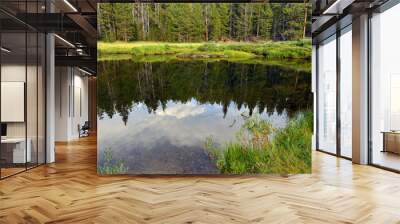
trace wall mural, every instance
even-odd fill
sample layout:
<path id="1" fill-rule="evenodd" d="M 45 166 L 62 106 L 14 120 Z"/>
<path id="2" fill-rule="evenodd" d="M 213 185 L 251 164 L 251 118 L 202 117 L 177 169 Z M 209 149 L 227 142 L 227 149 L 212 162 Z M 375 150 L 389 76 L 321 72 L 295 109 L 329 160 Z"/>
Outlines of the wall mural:
<path id="1" fill-rule="evenodd" d="M 126 174 L 267 174 L 273 173 L 284 174 L 311 173 L 312 100 L 311 87 L 311 42 L 308 37 L 310 7 L 306 4 L 172 4 L 137 3 L 99 4 L 98 76 L 97 80 L 98 96 L 97 102 L 98 128 L 98 171 L 99 175 Z"/>

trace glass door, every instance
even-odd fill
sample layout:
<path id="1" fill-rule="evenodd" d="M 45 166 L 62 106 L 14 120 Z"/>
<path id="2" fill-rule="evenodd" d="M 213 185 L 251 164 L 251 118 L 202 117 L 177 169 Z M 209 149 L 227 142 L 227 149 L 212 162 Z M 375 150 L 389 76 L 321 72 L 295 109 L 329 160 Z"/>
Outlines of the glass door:
<path id="1" fill-rule="evenodd" d="M 20 21 L 15 21 L 15 23 L 0 23 L 0 90 L 1 95 L 0 100 L 0 112 L 1 133 L 0 156 L 0 178 L 4 178 L 37 166 L 45 162 L 45 64 L 46 57 L 45 46 L 46 42 L 45 35 L 41 33 Z M 22 15 L 27 12 L 30 13 L 40 13 L 44 11 L 43 6 L 46 1 L 20 2 L 16 5 L 11 1 L 7 3 L 0 2 L 0 7 L 11 4 L 16 11 Z M 0 18 L 14 21 L 12 17 L 0 12 Z"/>
<path id="2" fill-rule="evenodd" d="M 319 45 L 317 54 L 318 68 L 318 100 L 317 104 L 318 114 L 317 129 L 318 127 L 318 149 L 329 153 L 336 154 L 337 147 L 336 142 L 337 131 L 336 102 L 337 89 L 336 84 L 337 80 L 336 61 L 336 34 Z"/>
<path id="3" fill-rule="evenodd" d="M 375 165 L 394 170 L 400 171 L 400 102 L 399 98 L 400 94 L 400 66 L 398 54 L 400 51 L 400 31 L 396 28 L 400 19 L 400 4 L 399 4 L 379 14 L 374 14 L 371 20 L 371 58 L 370 109 L 370 136 L 372 144 L 370 151 L 370 162 Z"/>

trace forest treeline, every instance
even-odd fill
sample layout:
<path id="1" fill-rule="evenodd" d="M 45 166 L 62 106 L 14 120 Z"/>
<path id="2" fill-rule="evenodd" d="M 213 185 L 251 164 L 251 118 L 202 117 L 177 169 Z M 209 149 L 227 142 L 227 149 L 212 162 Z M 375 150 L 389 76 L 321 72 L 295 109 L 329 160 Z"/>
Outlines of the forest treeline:
<path id="1" fill-rule="evenodd" d="M 287 40 L 296 40 L 308 37 L 311 24 L 311 7 L 307 1 L 303 4 L 288 3 L 260 4 L 227 3 L 221 4 L 211 3 L 207 4 L 191 3 L 108 3 L 98 4 L 98 22 L 99 40 L 104 41 L 157 41 L 180 42 L 223 41 Z"/>

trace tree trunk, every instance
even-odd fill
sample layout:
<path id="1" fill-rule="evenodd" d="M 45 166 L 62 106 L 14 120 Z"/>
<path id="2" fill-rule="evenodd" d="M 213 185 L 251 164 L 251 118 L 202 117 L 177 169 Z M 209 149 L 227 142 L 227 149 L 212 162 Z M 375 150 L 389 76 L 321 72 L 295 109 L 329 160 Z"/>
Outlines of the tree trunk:
<path id="1" fill-rule="evenodd" d="M 260 29 L 261 15 L 261 9 L 259 6 L 258 10 L 257 23 L 256 35 L 257 39 L 259 37 Z"/>
<path id="2" fill-rule="evenodd" d="M 208 41 L 209 40 L 209 36 L 208 25 L 209 25 L 208 18 L 208 4 L 206 4 L 205 7 L 205 14 L 204 12 L 205 20 L 205 41 Z"/>
<path id="3" fill-rule="evenodd" d="M 233 13 L 233 5 L 231 2 L 230 6 L 229 15 L 229 39 L 232 39 L 233 27 L 233 17 L 232 19 Z"/>
<path id="4" fill-rule="evenodd" d="M 102 32 L 101 23 L 100 20 L 97 24 L 98 36 L 98 38 L 99 40 L 102 35 Z M 99 12 L 99 18 L 103 18 L 102 14 L 102 10 L 101 9 L 100 4 L 97 4 L 97 12 Z"/>
<path id="5" fill-rule="evenodd" d="M 142 29 L 142 39 L 144 40 L 146 39 L 145 30 L 145 23 L 144 10 L 143 3 L 140 3 L 139 7 L 140 6 L 141 21 Z"/>
<path id="6" fill-rule="evenodd" d="M 146 11 L 145 9 L 146 17 L 146 37 L 148 38 L 150 34 L 150 11 L 147 4 L 146 5 Z"/>
<path id="7" fill-rule="evenodd" d="M 308 9 L 308 5 L 307 0 L 304 0 L 304 16 L 303 31 L 303 40 L 306 36 L 306 29 L 307 25 Z"/>
<path id="8" fill-rule="evenodd" d="M 244 13 L 244 36 L 243 36 L 244 38 L 242 39 L 246 40 L 247 38 L 248 32 L 247 34 L 248 30 L 248 15 L 247 8 L 248 4 L 245 4 Z"/>
<path id="9" fill-rule="evenodd" d="M 111 4 L 112 8 L 112 24 L 114 31 L 115 40 L 118 40 L 118 30 L 116 20 L 114 4 Z"/>

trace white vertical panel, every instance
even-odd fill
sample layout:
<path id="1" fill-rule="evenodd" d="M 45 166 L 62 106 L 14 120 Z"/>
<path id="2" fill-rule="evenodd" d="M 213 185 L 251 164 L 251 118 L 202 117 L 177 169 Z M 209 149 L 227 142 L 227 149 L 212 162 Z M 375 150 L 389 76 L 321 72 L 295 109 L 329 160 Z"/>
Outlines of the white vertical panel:
<path id="1" fill-rule="evenodd" d="M 340 40 L 340 111 L 341 133 L 340 131 L 341 137 L 341 155 L 351 158 L 352 156 L 352 49 L 352 32 L 351 30 L 341 35 Z"/>
<path id="2" fill-rule="evenodd" d="M 54 142 L 55 136 L 55 49 L 54 51 L 55 46 L 54 35 L 49 33 L 47 36 L 47 50 L 46 54 L 47 58 L 46 57 L 47 63 L 46 79 L 47 87 L 47 100 L 46 105 L 47 103 L 46 113 L 47 117 L 46 118 L 47 121 L 46 126 L 46 142 L 47 146 L 46 151 L 46 162 L 51 163 L 55 161 L 55 146 Z"/>
<path id="3" fill-rule="evenodd" d="M 391 74 L 390 86 L 390 129 L 392 130 L 396 130 L 396 131 L 400 130 L 400 98 L 399 100 L 400 92 L 400 74 Z"/>
<path id="4" fill-rule="evenodd" d="M 352 69 L 353 73 L 352 86 L 352 93 L 353 97 L 352 102 L 352 159 L 354 163 L 367 164 L 368 160 L 368 15 L 362 15 L 354 20 L 353 19 L 352 31 L 353 29 L 352 38 Z"/>
<path id="5" fill-rule="evenodd" d="M 24 122 L 24 107 L 25 93 L 24 82 L 1 82 L 1 122 Z"/>

